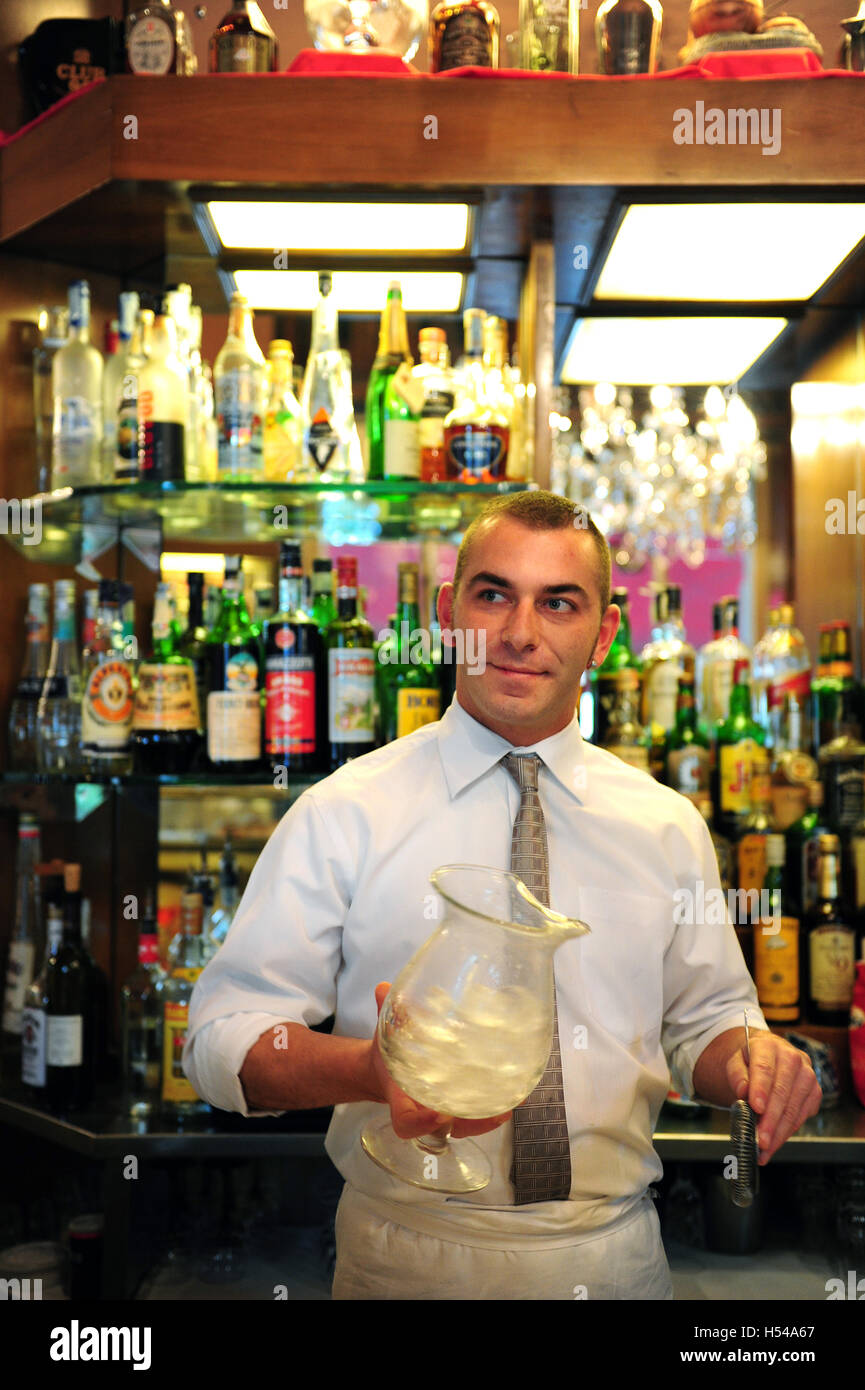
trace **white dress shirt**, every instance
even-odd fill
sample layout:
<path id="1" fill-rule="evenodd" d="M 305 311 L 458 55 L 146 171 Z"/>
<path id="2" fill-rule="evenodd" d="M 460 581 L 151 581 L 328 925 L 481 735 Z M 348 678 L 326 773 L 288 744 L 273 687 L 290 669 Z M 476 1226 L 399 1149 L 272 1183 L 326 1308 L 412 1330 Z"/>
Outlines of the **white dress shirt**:
<path id="1" fill-rule="evenodd" d="M 566 729 L 519 750 L 469 715 L 455 698 L 441 720 L 355 760 L 301 794 L 278 824 L 255 866 L 226 940 L 194 986 L 183 1064 L 197 1092 L 217 1108 L 249 1113 L 238 1074 L 255 1040 L 281 1021 L 314 1024 L 334 1014 L 334 1035 L 372 1038 L 377 1016 L 373 987 L 381 980 L 392 980 L 434 929 L 441 904 L 428 879 L 443 864 L 474 864 L 507 869 L 520 789 L 499 760 L 510 751 L 539 753 L 539 793 L 548 835 L 551 908 L 589 924 L 592 934 L 565 942 L 553 956 L 572 1170 L 569 1200 L 514 1206 L 510 1179 L 513 1123 L 475 1139 L 493 1164 L 492 1182 L 479 1193 L 452 1197 L 407 1185 L 376 1166 L 362 1150 L 358 1135 L 369 1120 L 388 1116 L 384 1105 L 356 1103 L 336 1105 L 325 1143 L 327 1152 L 343 1177 L 404 1226 L 472 1245 L 534 1249 L 568 1243 L 623 1220 L 663 1171 L 651 1139 L 672 1072 L 676 1089 L 690 1094 L 694 1064 L 716 1035 L 740 1025 L 746 1005 L 752 1026 L 765 1027 L 732 925 L 683 924 L 676 890 L 720 890 L 714 847 L 704 821 L 689 800 L 581 738 L 576 714 Z"/>

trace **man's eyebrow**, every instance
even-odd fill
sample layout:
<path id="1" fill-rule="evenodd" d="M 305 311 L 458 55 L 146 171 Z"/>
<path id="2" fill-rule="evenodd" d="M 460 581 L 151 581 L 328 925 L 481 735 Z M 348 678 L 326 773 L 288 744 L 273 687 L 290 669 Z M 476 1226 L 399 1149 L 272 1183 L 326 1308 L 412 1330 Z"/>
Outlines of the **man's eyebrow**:
<path id="1" fill-rule="evenodd" d="M 482 571 L 472 576 L 469 582 L 472 586 L 481 583 L 508 590 L 513 588 L 511 582 L 505 578 L 492 573 Z M 573 583 L 565 583 L 545 586 L 542 592 L 550 595 L 571 594 L 590 597 L 583 586 Z"/>

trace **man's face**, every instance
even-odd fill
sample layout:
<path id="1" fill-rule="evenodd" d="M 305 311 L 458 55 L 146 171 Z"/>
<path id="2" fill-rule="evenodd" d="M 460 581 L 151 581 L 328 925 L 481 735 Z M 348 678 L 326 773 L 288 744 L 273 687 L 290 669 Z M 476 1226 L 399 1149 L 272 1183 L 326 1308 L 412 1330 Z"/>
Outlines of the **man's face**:
<path id="1" fill-rule="evenodd" d="M 437 602 L 441 628 L 467 629 L 485 633 L 486 665 L 484 672 L 469 674 L 465 664 L 457 666 L 456 690 L 460 703 L 473 717 L 517 746 L 525 746 L 560 731 L 572 719 L 578 696 L 580 678 L 593 654 L 598 665 L 604 658 L 618 627 L 620 611 L 611 604 L 601 618 L 598 556 L 591 535 L 581 528 L 534 531 L 509 518 L 500 518 L 481 530 L 472 543 L 455 606 L 452 584 L 443 585 Z"/>

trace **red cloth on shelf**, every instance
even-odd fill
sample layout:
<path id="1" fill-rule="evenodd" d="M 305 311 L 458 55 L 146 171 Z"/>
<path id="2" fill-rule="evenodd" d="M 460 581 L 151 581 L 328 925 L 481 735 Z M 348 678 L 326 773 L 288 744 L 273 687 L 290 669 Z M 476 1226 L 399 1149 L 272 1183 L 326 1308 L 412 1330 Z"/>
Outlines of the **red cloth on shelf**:
<path id="1" fill-rule="evenodd" d="M 374 76 L 417 76 L 422 74 L 410 64 L 395 54 L 357 54 L 322 51 L 313 48 L 301 50 L 282 75 Z"/>
<path id="2" fill-rule="evenodd" d="M 0 145 L 9 143 L 19 138 L 52 116 L 58 111 L 106 80 L 105 78 L 97 78 L 92 82 L 67 95 L 31 121 L 23 126 L 16 132 L 9 134 L 0 131 Z"/>

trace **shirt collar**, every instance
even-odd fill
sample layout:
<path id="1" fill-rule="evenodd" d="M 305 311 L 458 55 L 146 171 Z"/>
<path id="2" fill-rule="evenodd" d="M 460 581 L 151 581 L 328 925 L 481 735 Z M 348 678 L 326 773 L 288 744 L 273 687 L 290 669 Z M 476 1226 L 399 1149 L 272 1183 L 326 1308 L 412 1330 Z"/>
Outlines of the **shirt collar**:
<path id="1" fill-rule="evenodd" d="M 525 747 L 514 745 L 478 721 L 464 709 L 455 695 L 438 724 L 439 749 L 446 781 L 451 798 L 485 774 L 509 752 L 537 752 L 547 768 L 565 790 L 581 805 L 585 800 L 586 776 L 584 747 L 576 711 L 570 723 L 554 735 Z"/>

